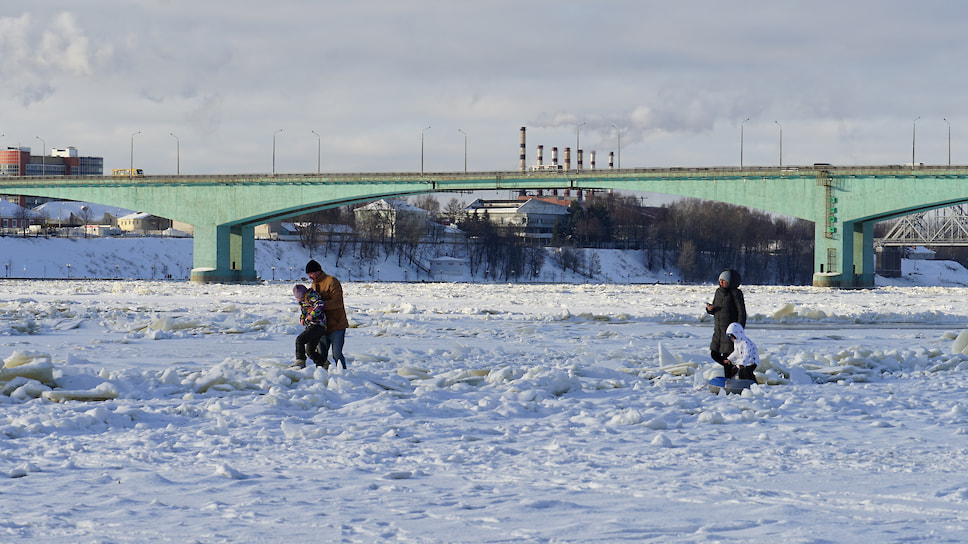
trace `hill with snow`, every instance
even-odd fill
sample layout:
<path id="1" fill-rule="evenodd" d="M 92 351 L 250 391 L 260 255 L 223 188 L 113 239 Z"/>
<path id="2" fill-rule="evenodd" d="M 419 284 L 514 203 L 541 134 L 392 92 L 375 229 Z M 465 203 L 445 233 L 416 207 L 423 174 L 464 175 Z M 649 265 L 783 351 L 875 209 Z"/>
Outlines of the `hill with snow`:
<path id="1" fill-rule="evenodd" d="M 0 238 L 0 276 L 8 278 L 48 279 L 71 278 L 100 279 L 161 279 L 186 280 L 191 276 L 193 243 L 191 238 L 128 237 L 106 238 L 53 238 L 8 236 Z M 347 281 L 434 281 L 426 271 L 400 265 L 395 254 L 362 264 L 353 256 L 343 255 L 338 261 L 334 252 L 317 251 L 312 254 L 298 242 L 256 240 L 255 255 L 257 272 L 263 280 L 298 280 L 303 274 L 305 264 L 311 257 L 320 262 L 325 270 Z M 584 249 L 585 257 L 597 256 L 601 272 L 590 277 L 561 269 L 549 255 L 536 282 L 588 283 L 677 283 L 680 279 L 677 270 L 651 270 L 645 267 L 643 251 Z M 950 261 L 903 260 L 901 278 L 876 277 L 877 286 L 968 286 L 968 270 L 958 263 Z M 467 281 L 494 281 L 480 272 Z"/>

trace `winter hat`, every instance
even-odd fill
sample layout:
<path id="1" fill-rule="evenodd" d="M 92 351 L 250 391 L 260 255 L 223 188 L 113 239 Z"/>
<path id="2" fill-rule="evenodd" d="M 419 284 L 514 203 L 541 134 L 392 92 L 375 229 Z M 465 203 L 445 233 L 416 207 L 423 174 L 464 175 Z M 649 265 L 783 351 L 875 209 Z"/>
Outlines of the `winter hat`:
<path id="1" fill-rule="evenodd" d="M 301 301 L 305 296 L 308 291 L 307 287 L 301 284 L 298 284 L 293 287 L 293 294 L 296 299 Z"/>
<path id="2" fill-rule="evenodd" d="M 308 274 L 314 272 L 322 272 L 321 266 L 316 260 L 311 260 L 307 263 L 305 272 Z"/>
<path id="3" fill-rule="evenodd" d="M 731 283 L 732 275 L 730 270 L 724 270 L 719 276 L 718 280 L 724 280 L 729 284 Z"/>

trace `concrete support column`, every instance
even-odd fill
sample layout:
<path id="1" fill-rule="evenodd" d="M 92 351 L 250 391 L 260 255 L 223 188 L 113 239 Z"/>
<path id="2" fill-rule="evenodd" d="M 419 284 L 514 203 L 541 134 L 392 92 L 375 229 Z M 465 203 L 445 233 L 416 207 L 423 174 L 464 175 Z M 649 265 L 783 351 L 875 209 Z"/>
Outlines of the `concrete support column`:
<path id="1" fill-rule="evenodd" d="M 194 229 L 193 259 L 194 267 L 191 273 L 191 280 L 195 282 L 210 283 L 232 283 L 256 281 L 257 275 L 254 265 L 254 226 L 226 225 L 203 225 L 195 224 Z"/>
<path id="2" fill-rule="evenodd" d="M 854 262 L 856 266 L 855 273 L 855 287 L 869 288 L 874 287 L 875 267 L 874 236 L 874 222 L 864 222 L 862 223 L 854 223 Z"/>
<path id="3" fill-rule="evenodd" d="M 847 222 L 836 224 L 837 232 L 833 237 L 828 237 L 826 233 L 832 224 L 817 222 L 815 233 L 815 264 L 813 282 L 813 286 L 849 288 L 870 288 L 874 286 L 874 275 L 873 222 Z"/>

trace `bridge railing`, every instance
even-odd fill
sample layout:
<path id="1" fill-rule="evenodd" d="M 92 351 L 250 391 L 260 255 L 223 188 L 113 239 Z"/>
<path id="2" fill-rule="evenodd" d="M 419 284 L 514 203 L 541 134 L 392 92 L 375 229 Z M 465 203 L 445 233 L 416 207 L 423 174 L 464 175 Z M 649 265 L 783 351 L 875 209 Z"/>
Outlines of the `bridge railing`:
<path id="1" fill-rule="evenodd" d="M 426 182 L 437 180 L 514 179 L 540 179 L 619 178 L 625 176 L 683 177 L 688 176 L 713 177 L 768 177 L 813 176 L 819 171 L 825 171 L 836 177 L 864 176 L 869 177 L 968 176 L 968 167 L 964 166 L 905 165 L 855 166 L 837 166 L 818 163 L 807 166 L 765 166 L 673 167 L 602 169 L 477 171 L 473 172 L 430 172 L 424 173 L 406 172 L 312 173 L 249 173 L 227 174 L 146 175 L 142 177 L 96 175 L 70 176 L 0 176 L 0 185 L 39 185 L 54 182 L 84 182 L 102 184 L 159 183 L 198 184 L 272 183 L 282 183 L 319 181 L 338 182 L 370 182 L 384 180 Z"/>

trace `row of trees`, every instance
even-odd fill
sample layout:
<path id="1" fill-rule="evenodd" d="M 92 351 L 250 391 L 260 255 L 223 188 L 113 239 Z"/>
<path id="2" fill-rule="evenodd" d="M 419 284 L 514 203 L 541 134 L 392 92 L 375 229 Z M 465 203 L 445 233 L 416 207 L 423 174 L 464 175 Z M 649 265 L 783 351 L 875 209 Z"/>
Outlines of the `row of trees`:
<path id="1" fill-rule="evenodd" d="M 704 281 L 724 268 L 743 270 L 747 281 L 758 283 L 804 284 L 812 281 L 814 233 L 813 223 L 799 219 L 775 216 L 760 211 L 724 203 L 694 199 L 684 199 L 660 208 L 644 208 L 635 197 L 608 194 L 590 199 L 585 207 L 572 202 L 567 218 L 556 225 L 552 244 L 561 247 L 633 248 L 643 250 L 646 266 L 652 270 L 676 268 L 685 281 Z"/>
<path id="2" fill-rule="evenodd" d="M 646 267 L 653 270 L 677 269 L 685 281 L 707 281 L 726 267 L 741 270 L 747 283 L 809 284 L 812 280 L 813 224 L 802 220 L 780 217 L 738 206 L 688 198 L 662 207 L 643 207 L 637 197 L 607 194 L 592 197 L 583 203 L 573 201 L 567 215 L 555 225 L 550 252 L 512 227 L 496 225 L 484 215 L 463 214 L 465 204 L 454 198 L 442 207 L 432 194 L 414 198 L 410 203 L 427 211 L 435 221 L 456 224 L 467 236 L 460 241 L 444 243 L 441 226 L 404 223 L 388 228 L 376 215 L 359 223 L 350 207 L 332 209 L 299 218 L 308 225 L 303 231 L 303 242 L 307 247 L 336 252 L 337 260 L 350 255 L 363 264 L 373 266 L 377 259 L 396 255 L 398 263 L 415 266 L 438 254 L 456 254 L 468 259 L 472 272 L 503 280 L 537 277 L 549 256 L 559 268 L 593 276 L 601 273 L 599 262 L 587 262 L 577 248 L 612 248 L 641 250 Z M 355 236 L 346 236 L 345 230 L 355 231 Z"/>

